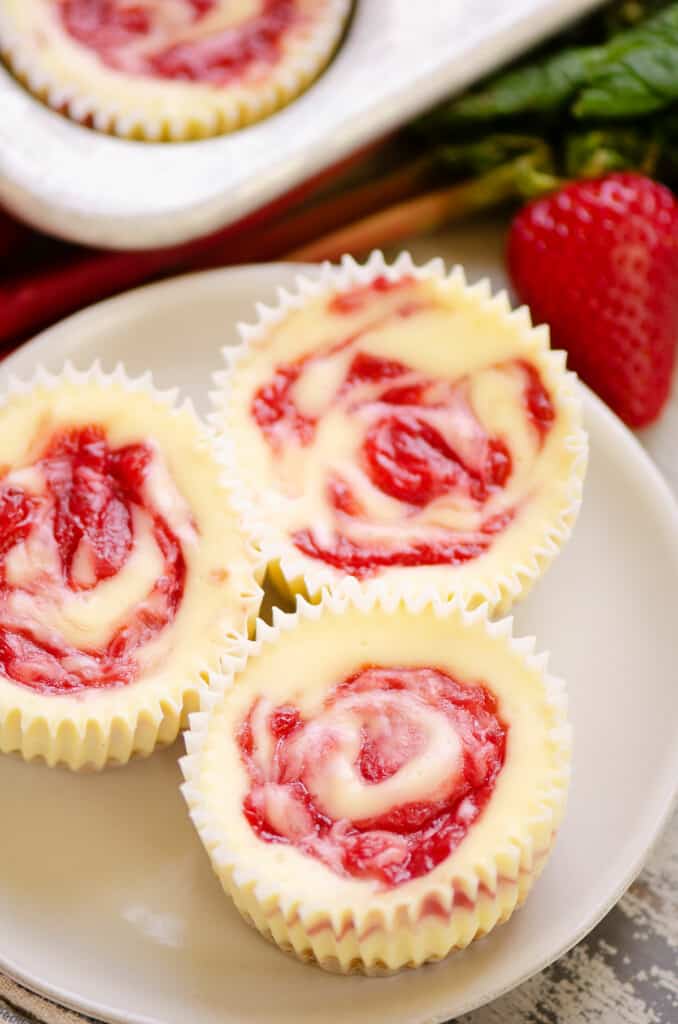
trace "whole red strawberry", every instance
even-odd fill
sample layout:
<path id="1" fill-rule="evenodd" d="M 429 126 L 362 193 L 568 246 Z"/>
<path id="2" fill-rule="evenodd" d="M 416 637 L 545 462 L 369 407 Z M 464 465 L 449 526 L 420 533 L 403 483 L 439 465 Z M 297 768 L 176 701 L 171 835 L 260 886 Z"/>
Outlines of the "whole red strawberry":
<path id="1" fill-rule="evenodd" d="M 645 426 L 657 417 L 669 394 L 678 334 L 678 202 L 667 188 L 639 174 L 625 171 L 593 180 L 576 181 L 553 194 L 530 202 L 514 219 L 508 241 L 508 267 L 519 298 L 531 307 L 533 319 L 550 325 L 554 347 L 568 350 L 568 363 L 631 427 Z"/>

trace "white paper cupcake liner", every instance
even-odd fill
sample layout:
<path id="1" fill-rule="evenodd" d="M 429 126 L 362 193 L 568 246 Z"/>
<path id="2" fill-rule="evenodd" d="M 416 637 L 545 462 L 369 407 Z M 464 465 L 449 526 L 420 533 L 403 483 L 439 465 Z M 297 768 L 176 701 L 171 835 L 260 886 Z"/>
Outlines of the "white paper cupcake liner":
<path id="1" fill-rule="evenodd" d="M 221 439 L 223 464 L 232 498 L 243 530 L 263 552 L 271 581 L 282 594 L 301 595 L 314 602 L 325 588 L 333 588 L 347 575 L 321 562 L 315 562 L 297 551 L 264 514 L 243 478 L 238 463 L 237 426 L 230 417 L 231 398 L 238 386 L 238 372 L 266 341 L 270 328 L 312 299 L 370 283 L 380 276 L 392 282 L 408 275 L 418 280 L 433 280 L 457 294 L 474 299 L 481 314 L 503 326 L 509 325 L 542 375 L 557 408 L 564 411 L 572 425 L 562 444 L 565 466 L 549 486 L 554 495 L 555 512 L 533 524 L 530 539 L 509 563 L 498 566 L 482 558 L 465 563 L 463 575 L 451 566 L 446 584 L 437 587 L 442 598 L 458 595 L 469 608 L 486 602 L 498 616 L 506 613 L 517 600 L 524 598 L 568 540 L 580 509 L 588 456 L 588 437 L 581 424 L 582 412 L 581 394 L 575 374 L 566 370 L 566 353 L 550 348 L 548 327 L 534 327 L 527 306 L 512 311 L 506 291 L 493 296 L 488 279 L 469 287 L 463 269 L 457 265 L 448 274 L 440 258 L 417 267 L 408 252 L 401 253 L 392 265 L 386 263 L 381 252 L 374 251 L 363 265 L 344 255 L 340 265 L 322 264 L 316 277 L 299 274 L 293 292 L 279 287 L 276 305 L 256 304 L 256 322 L 238 325 L 239 344 L 225 346 L 222 350 L 227 369 L 215 372 L 210 422 Z M 364 584 L 377 590 L 412 590 L 421 586 L 414 577 L 397 584 L 390 569 Z"/>
<path id="2" fill-rule="evenodd" d="M 340 43 L 351 9 L 351 0 L 323 0 L 326 10 L 322 19 L 297 32 L 281 63 L 263 84 L 216 87 L 204 84 L 126 74 L 107 67 L 58 28 L 47 25 L 43 6 L 19 0 L 8 0 L 0 6 L 0 53 L 16 77 L 40 100 L 72 120 L 102 132 L 140 141 L 181 141 L 205 138 L 230 132 L 267 117 L 296 98 L 320 75 Z"/>
<path id="3" fill-rule="evenodd" d="M 184 455 L 190 455 L 192 470 L 213 496 L 213 510 L 208 537 L 213 548 L 223 540 L 224 556 L 229 558 L 229 587 L 214 597 L 201 580 L 202 590 L 191 593 L 197 599 L 202 593 L 213 616 L 211 624 L 196 636 L 195 644 L 178 644 L 167 661 L 137 680 L 119 688 L 87 690 L 72 694 L 41 693 L 0 676 L 0 752 L 17 752 L 27 759 L 42 757 L 50 766 L 62 762 L 72 769 L 103 767 L 108 762 L 125 763 L 134 755 L 149 755 L 157 745 L 171 743 L 208 687 L 211 675 L 220 669 L 222 658 L 241 652 L 260 607 L 262 591 L 258 581 L 264 574 L 257 551 L 237 532 L 209 430 L 201 424 L 190 402 L 177 403 L 177 390 L 161 391 L 155 388 L 150 373 L 135 379 L 129 378 L 121 364 L 109 375 L 97 364 L 83 373 L 68 363 L 60 374 L 50 374 L 40 367 L 29 382 L 11 378 L 6 392 L 0 401 L 0 421 L 4 410 L 25 396 L 70 388 L 75 396 L 92 388 L 104 394 L 116 391 L 124 403 L 122 419 L 151 413 L 166 429 Z M 69 420 L 59 411 L 59 421 L 67 425 Z M 208 522 L 203 513 L 202 526 Z"/>
<path id="4" fill-rule="evenodd" d="M 483 936 L 508 918 L 523 902 L 546 862 L 564 813 L 570 776 L 571 731 L 568 722 L 565 683 L 546 673 L 547 655 L 534 653 L 534 638 L 514 638 L 511 619 L 491 622 L 484 607 L 469 612 L 457 599 L 442 602 L 436 593 L 409 595 L 371 595 L 355 581 L 350 581 L 312 605 L 300 598 L 296 613 L 275 612 L 273 626 L 260 625 L 245 661 L 233 659 L 217 685 L 203 697 L 201 712 L 192 715 L 186 737 L 187 755 L 180 761 L 185 780 L 182 788 L 193 820 L 211 860 L 213 870 L 245 919 L 282 949 L 334 972 L 381 974 L 439 959 Z M 505 659 L 537 684 L 545 731 L 544 776 L 528 784 L 535 787 L 505 831 L 500 828 L 491 845 L 483 843 L 460 862 L 458 855 L 469 838 L 428 874 L 384 892 L 368 888 L 359 899 L 345 898 L 344 880 L 299 852 L 292 885 L 290 863 L 280 870 L 275 855 L 257 853 L 256 846 L 270 847 L 251 833 L 251 842 L 234 825 L 233 814 L 242 814 L 237 780 L 233 779 L 233 798 L 223 792 L 226 781 L 217 758 L 223 739 L 219 724 L 231 725 L 227 714 L 218 718 L 230 695 L 247 687 L 246 668 L 272 645 L 285 645 L 285 634 L 307 628 L 327 616 L 337 619 L 349 612 L 366 616 L 406 614 L 414 627 L 417 616 L 432 616 L 446 624 L 446 636 L 452 628 L 501 652 L 496 658 Z M 326 883 L 311 873 L 320 870 L 328 874 Z M 523 762 L 521 779 L 529 774 Z"/>

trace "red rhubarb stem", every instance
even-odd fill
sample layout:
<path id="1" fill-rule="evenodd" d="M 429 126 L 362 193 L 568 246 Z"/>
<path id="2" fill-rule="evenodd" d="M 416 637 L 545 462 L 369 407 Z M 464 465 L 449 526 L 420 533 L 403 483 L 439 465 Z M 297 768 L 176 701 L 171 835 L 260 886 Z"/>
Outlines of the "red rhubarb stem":
<path id="1" fill-rule="evenodd" d="M 524 169 L 524 157 L 495 169 L 476 179 L 433 191 L 395 204 L 356 221 L 300 247 L 293 249 L 286 254 L 287 259 L 306 262 L 338 259 L 345 253 L 361 255 L 373 249 L 392 245 L 417 234 L 429 233 L 472 213 L 492 207 L 517 196 L 519 175 Z"/>
<path id="2" fill-rule="evenodd" d="M 210 250 L 204 260 L 199 261 L 200 268 L 247 262 L 258 262 L 275 259 L 337 229 L 341 225 L 351 222 L 413 195 L 429 182 L 437 161 L 435 154 L 428 154 L 362 185 L 357 185 L 344 192 L 319 199 L 300 210 L 295 210 L 256 233 L 248 233 Z"/>

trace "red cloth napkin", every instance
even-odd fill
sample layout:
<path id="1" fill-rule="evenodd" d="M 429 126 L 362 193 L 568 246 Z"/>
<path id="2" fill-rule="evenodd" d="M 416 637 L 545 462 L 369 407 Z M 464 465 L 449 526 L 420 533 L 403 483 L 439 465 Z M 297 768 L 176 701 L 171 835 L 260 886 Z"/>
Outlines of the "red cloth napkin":
<path id="1" fill-rule="evenodd" d="M 0 209 L 0 350 L 7 350 L 43 327 L 93 302 L 166 274 L 211 266 L 273 258 L 281 253 L 270 243 L 257 246 L 256 229 L 272 212 L 268 209 L 207 237 L 181 245 L 153 250 L 127 252 L 98 250 L 74 245 L 48 237 L 19 222 Z"/>

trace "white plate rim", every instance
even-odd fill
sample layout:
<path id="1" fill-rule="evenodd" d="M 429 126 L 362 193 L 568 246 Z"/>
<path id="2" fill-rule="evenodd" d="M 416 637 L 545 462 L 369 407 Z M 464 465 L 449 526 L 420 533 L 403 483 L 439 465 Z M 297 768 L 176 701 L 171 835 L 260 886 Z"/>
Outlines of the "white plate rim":
<path id="1" fill-rule="evenodd" d="M 14 365 L 33 361 L 36 369 L 43 351 L 71 338 L 76 344 L 79 331 L 89 332 L 100 321 L 110 322 L 118 316 L 142 311 L 147 304 L 162 306 L 165 295 L 174 301 L 202 284 L 217 287 L 224 278 L 273 273 L 277 271 L 305 273 L 314 272 L 314 268 L 306 264 L 268 263 L 191 273 L 134 289 L 80 311 L 35 336 L 6 358 L 0 366 L 0 396 L 9 374 L 27 380 L 27 374 L 20 372 L 15 375 Z M 564 955 L 589 934 L 621 898 L 642 869 L 678 804 L 678 745 L 668 760 L 665 785 L 652 826 L 648 826 L 641 849 L 611 893 L 586 917 L 585 921 L 562 947 L 546 956 L 515 979 L 485 993 L 481 1000 L 473 999 L 454 1010 L 456 1018 L 488 1004 L 532 978 Z M 663 504 L 665 517 L 671 524 L 672 545 L 678 550 L 678 501 L 659 469 L 635 436 L 603 402 L 586 385 L 582 385 L 587 407 L 633 455 L 656 495 L 656 501 Z M 69 1009 L 114 1024 L 158 1024 L 158 1019 L 136 1014 L 120 1016 L 113 1008 L 80 997 L 74 992 L 46 983 L 11 961 L 0 949 L 0 971 L 28 989 Z M 395 1024 L 445 1024 L 450 1014 L 444 1012 L 425 1018 L 403 1018 Z"/>

